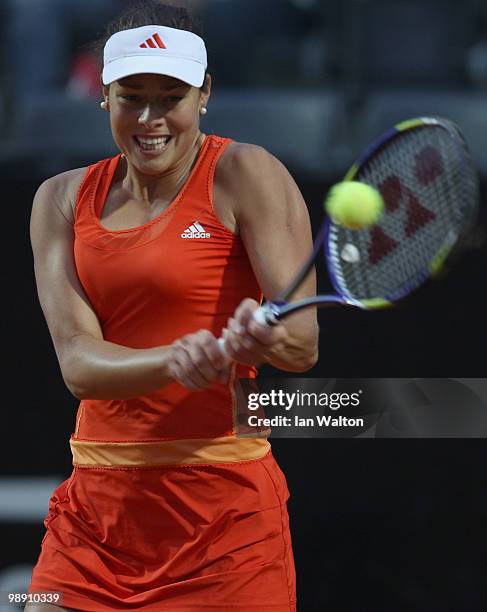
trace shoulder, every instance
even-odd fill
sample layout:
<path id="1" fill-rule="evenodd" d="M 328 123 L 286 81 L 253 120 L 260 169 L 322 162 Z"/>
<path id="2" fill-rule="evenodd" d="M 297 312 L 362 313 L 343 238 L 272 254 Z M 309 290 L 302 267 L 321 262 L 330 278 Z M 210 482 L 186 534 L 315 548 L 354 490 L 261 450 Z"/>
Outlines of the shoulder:
<path id="1" fill-rule="evenodd" d="M 221 158 L 218 168 L 223 178 L 231 179 L 235 180 L 241 178 L 247 179 L 250 177 L 257 179 L 261 176 L 267 176 L 276 172 L 279 173 L 285 171 L 283 164 L 263 147 L 256 145 L 232 141 L 228 146 Z"/>
<path id="2" fill-rule="evenodd" d="M 234 213 L 237 219 L 241 221 L 248 215 L 256 216 L 265 211 L 270 211 L 280 213 L 288 206 L 302 205 L 302 197 L 294 180 L 282 162 L 264 148 L 256 145 L 236 142 L 232 142 L 228 146 L 221 159 L 217 168 L 216 178 L 221 188 L 230 195 L 235 203 Z"/>
<path id="3" fill-rule="evenodd" d="M 217 167 L 216 178 L 221 186 L 230 194 L 234 194 L 246 209 L 254 203 L 254 206 L 271 206 L 286 192 L 295 192 L 298 188 L 284 164 L 263 147 L 247 143 L 231 142 L 225 151 Z"/>
<path id="4" fill-rule="evenodd" d="M 74 224 L 74 212 L 76 201 L 76 197 L 86 172 L 88 168 L 84 167 L 70 170 L 51 177 L 46 180 L 39 186 L 34 199 L 34 209 L 39 209 L 43 210 L 47 213 L 50 211 L 61 212 L 66 219 Z"/>

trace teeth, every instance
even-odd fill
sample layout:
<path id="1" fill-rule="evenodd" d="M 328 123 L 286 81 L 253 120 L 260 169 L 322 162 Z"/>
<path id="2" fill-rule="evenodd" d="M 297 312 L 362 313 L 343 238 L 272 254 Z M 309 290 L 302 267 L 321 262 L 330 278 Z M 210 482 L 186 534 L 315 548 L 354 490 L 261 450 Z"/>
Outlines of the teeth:
<path id="1" fill-rule="evenodd" d="M 153 150 L 162 149 L 167 143 L 170 137 L 146 138 L 138 136 L 137 140 L 141 147 L 149 150 Z"/>

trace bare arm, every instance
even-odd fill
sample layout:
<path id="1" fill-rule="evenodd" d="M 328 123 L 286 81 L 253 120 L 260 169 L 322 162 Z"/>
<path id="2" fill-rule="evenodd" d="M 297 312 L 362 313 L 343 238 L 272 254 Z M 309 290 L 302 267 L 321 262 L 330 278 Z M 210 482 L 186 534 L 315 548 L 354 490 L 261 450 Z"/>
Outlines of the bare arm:
<path id="1" fill-rule="evenodd" d="M 39 298 L 52 338 L 64 380 L 70 391 L 78 398 L 105 399 L 125 399 L 152 392 L 179 378 L 179 372 L 184 382 L 196 382 L 196 387 L 205 385 L 219 374 L 205 359 L 205 352 L 219 355 L 215 339 L 208 333 L 194 334 L 184 343 L 147 349 L 133 349 L 105 341 L 98 319 L 80 283 L 75 267 L 73 250 L 74 230 L 73 203 L 83 172 L 76 170 L 54 177 L 43 183 L 35 196 L 31 219 L 31 239 L 34 256 L 35 273 Z M 195 367 L 191 360 L 200 361 L 201 377 Z M 184 365 L 193 370 L 185 379 Z M 177 365 L 182 359 L 187 361 L 181 366 Z"/>
<path id="2" fill-rule="evenodd" d="M 234 201 L 238 202 L 235 213 L 240 232 L 257 279 L 266 298 L 272 300 L 288 285 L 307 257 L 312 247 L 312 236 L 308 212 L 304 201 L 294 181 L 282 164 L 262 148 L 239 144 L 231 151 L 227 163 L 227 173 L 237 194 Z M 261 353 L 268 362 L 281 369 L 292 371 L 305 371 L 316 363 L 318 352 L 318 331 L 316 309 L 310 308 L 291 315 L 275 328 L 264 329 L 251 321 L 251 309 L 257 307 L 245 302 L 235 315 L 257 342 L 253 348 L 255 354 Z M 317 289 L 314 270 L 293 295 L 293 299 L 315 295 Z M 253 362 L 249 339 L 241 338 L 249 351 L 246 362 Z M 241 347 L 240 357 L 245 358 L 245 347 Z"/>

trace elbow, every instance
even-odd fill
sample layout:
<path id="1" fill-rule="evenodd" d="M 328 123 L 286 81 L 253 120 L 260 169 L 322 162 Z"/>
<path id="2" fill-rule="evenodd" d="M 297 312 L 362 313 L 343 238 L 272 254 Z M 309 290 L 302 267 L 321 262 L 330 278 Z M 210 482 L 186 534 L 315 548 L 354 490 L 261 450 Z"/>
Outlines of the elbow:
<path id="1" fill-rule="evenodd" d="M 79 364 L 74 359 L 70 358 L 60 362 L 62 377 L 67 388 L 73 396 L 80 400 L 88 399 L 90 394 L 85 378 L 80 370 Z"/>
<path id="2" fill-rule="evenodd" d="M 68 388 L 72 395 L 79 400 L 85 400 L 90 398 L 90 394 L 87 393 L 87 392 L 80 388 L 76 387 L 68 386 Z"/>
<path id="3" fill-rule="evenodd" d="M 63 376 L 64 382 L 66 386 L 70 392 L 73 396 L 80 400 L 88 399 L 89 395 L 88 391 L 85 387 L 75 380 L 71 379 L 67 376 Z"/>
<path id="4" fill-rule="evenodd" d="M 65 384 L 67 388 L 73 396 L 80 400 L 93 399 L 96 392 L 96 376 L 93 375 L 94 371 L 86 357 L 86 350 L 83 344 L 80 345 L 79 341 L 83 340 L 84 336 L 74 336 L 69 343 L 58 354 L 58 358 L 62 376 Z"/>

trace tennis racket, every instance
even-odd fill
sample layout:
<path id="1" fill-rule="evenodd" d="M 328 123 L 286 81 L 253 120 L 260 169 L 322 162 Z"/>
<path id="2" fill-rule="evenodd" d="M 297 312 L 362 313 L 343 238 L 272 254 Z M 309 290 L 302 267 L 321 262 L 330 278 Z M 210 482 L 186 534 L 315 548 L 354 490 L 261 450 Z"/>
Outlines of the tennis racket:
<path id="1" fill-rule="evenodd" d="M 326 218 L 315 239 L 312 253 L 288 287 L 276 299 L 267 302 L 254 313 L 255 320 L 262 325 L 274 325 L 289 314 L 310 306 L 322 307 L 343 305 L 366 309 L 374 309 L 387 307 L 406 297 L 439 272 L 468 233 L 475 221 L 478 205 L 478 177 L 467 146 L 457 126 L 448 120 L 434 117 L 426 117 L 403 121 L 387 131 L 366 148 L 347 173 L 343 181 L 360 181 L 377 189 L 383 197 L 385 208 L 384 213 L 376 224 L 360 230 L 351 230 L 337 224 Z M 293 302 L 289 301 L 323 251 L 329 274 L 335 293 L 310 297 Z"/>

